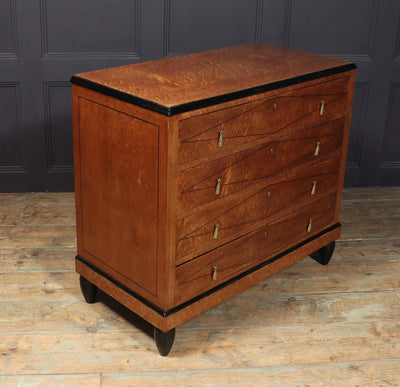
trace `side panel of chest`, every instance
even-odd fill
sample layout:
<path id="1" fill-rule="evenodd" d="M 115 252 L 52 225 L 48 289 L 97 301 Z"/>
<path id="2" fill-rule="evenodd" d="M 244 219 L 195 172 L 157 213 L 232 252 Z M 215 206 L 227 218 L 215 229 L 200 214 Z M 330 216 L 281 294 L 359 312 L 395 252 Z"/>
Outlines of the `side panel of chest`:
<path id="1" fill-rule="evenodd" d="M 79 98 L 80 155 L 82 212 L 81 216 L 82 228 L 82 244 L 84 251 L 139 285 L 155 294 L 156 290 L 157 232 L 158 170 L 158 127 L 86 99 Z M 135 257 L 142 257 L 148 264 L 144 265 Z"/>
<path id="2" fill-rule="evenodd" d="M 168 283 L 172 281 L 165 272 L 168 245 L 175 244 L 168 241 L 168 219 L 176 219 L 168 214 L 166 193 L 169 179 L 167 175 L 168 119 L 131 105 L 85 89 L 74 86 L 74 143 L 78 254 L 82 259 L 137 295 L 160 307 L 168 307 L 169 287 Z M 172 277 L 175 271 L 169 270 Z"/>

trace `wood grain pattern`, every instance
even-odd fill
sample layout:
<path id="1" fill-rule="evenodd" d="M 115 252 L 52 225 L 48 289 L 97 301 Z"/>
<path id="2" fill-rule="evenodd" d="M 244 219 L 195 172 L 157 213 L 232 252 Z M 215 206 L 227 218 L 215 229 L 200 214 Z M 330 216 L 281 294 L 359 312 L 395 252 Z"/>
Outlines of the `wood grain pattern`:
<path id="1" fill-rule="evenodd" d="M 373 386 L 400 383 L 398 369 L 400 358 L 399 304 L 400 252 L 400 223 L 393 222 L 390 234 L 375 229 L 366 234 L 360 227 L 356 239 L 339 240 L 330 265 L 323 268 L 314 261 L 307 258 L 270 277 L 244 292 L 192 319 L 177 329 L 176 343 L 168 359 L 156 355 L 150 327 L 126 308 L 103 295 L 99 303 L 88 306 L 80 294 L 77 274 L 73 271 L 73 248 L 58 250 L 57 246 L 39 249 L 26 247 L 22 232 L 18 248 L 0 248 L 0 316 L 0 384 L 5 386 L 26 385 L 55 386 L 123 386 L 138 385 L 161 386 L 192 385 L 195 379 L 201 385 L 226 386 L 227 382 L 252 386 L 268 383 L 279 385 L 360 385 Z M 354 232 L 360 220 L 383 226 L 383 219 L 399 219 L 391 204 L 400 200 L 398 187 L 374 188 L 348 188 L 344 189 L 341 219 L 351 221 Z M 43 194 L 40 200 L 56 212 L 59 205 L 73 202 L 73 194 Z M 1 195 L 0 202 L 24 207 L 31 199 L 31 194 L 21 195 Z M 21 228 L 42 228 L 51 234 L 53 225 L 36 226 Z M 25 262 L 22 267 L 16 263 L 21 259 Z M 35 244 L 44 245 L 39 239 Z"/>
<path id="2" fill-rule="evenodd" d="M 75 206 L 75 198 L 69 192 L 63 193 L 57 193 L 57 195 L 52 195 L 48 193 L 42 192 L 33 192 L 31 193 L 22 193 L 4 194 L 0 193 L 0 206 L 3 212 L 3 208 L 8 207 L 14 207 L 12 208 L 31 206 L 44 206 L 42 207 L 51 206 L 54 210 L 54 206 Z"/>
<path id="3" fill-rule="evenodd" d="M 221 283 L 254 265 L 275 255 L 284 250 L 289 246 L 294 246 L 302 240 L 319 232 L 325 227 L 332 224 L 333 218 L 333 205 L 335 198 L 335 193 L 311 205 L 305 206 L 299 210 L 279 219 L 265 224 L 255 232 L 246 234 L 230 243 L 177 267 L 176 278 L 178 290 L 176 294 L 176 302 L 180 303 Z M 313 223 L 312 231 L 308 234 L 307 229 L 310 218 Z M 213 267 L 217 267 L 217 278 L 213 280 Z"/>
<path id="4" fill-rule="evenodd" d="M 130 118 L 139 123 L 142 130 L 146 127 L 158 128 L 158 137 L 152 139 L 153 144 L 146 144 L 146 130 L 138 134 L 143 142 L 144 147 L 136 147 L 132 138 L 128 138 L 126 143 L 116 142 L 113 151 L 119 154 L 131 146 L 135 151 L 136 158 L 140 153 L 145 157 L 138 163 L 148 169 L 146 149 L 157 146 L 159 151 L 148 165 L 157 165 L 158 174 L 150 173 L 146 175 L 143 170 L 136 168 L 133 172 L 133 180 L 126 178 L 112 162 L 108 167 L 108 174 L 102 175 L 102 179 L 125 179 L 125 184 L 109 188 L 109 192 L 120 189 L 122 194 L 128 197 L 124 205 L 130 203 L 133 207 L 127 209 L 129 216 L 137 221 L 136 228 L 144 232 L 145 226 L 142 220 L 147 218 L 147 224 L 153 231 L 155 226 L 156 232 L 148 237 L 157 242 L 152 246 L 141 245 L 145 249 L 156 249 L 157 253 L 156 266 L 152 266 L 154 276 L 146 279 L 152 281 L 156 278 L 158 289 L 164 289 L 155 295 L 132 281 L 126 276 L 99 261 L 96 263 L 106 272 L 112 271 L 113 278 L 124 284 L 138 293 L 146 296 L 150 302 L 166 309 L 171 308 L 173 303 L 174 265 L 174 252 L 170 247 L 175 245 L 173 222 L 174 206 L 176 171 L 173 167 L 173 163 L 176 145 L 176 132 L 168 129 L 173 121 L 142 108 L 74 85 L 73 88 L 74 128 L 79 128 L 80 123 L 79 96 L 100 106 L 106 107 L 121 114 L 124 121 Z M 75 185 L 77 214 L 77 240 L 78 252 L 84 252 L 83 239 L 78 236 L 83 235 L 81 203 L 82 199 L 80 186 L 81 176 L 81 168 L 75 168 Z M 142 202 L 125 190 L 126 186 L 135 186 L 136 183 L 143 195 L 139 198 L 148 202 L 157 197 L 157 203 L 151 202 L 152 212 L 147 212 Z M 81 165 L 80 149 L 81 141 L 79 130 L 74 130 L 74 162 L 77 167 Z M 125 159 L 124 168 L 132 168 L 131 159 L 134 155 L 128 153 L 118 157 L 121 161 Z M 130 265 L 136 265 L 144 260 L 145 256 L 136 255 Z M 150 189 L 149 180 L 152 185 L 156 182 L 157 189 L 149 195 L 144 194 Z M 127 235 L 131 243 L 135 236 Z M 139 208 L 139 213 L 131 212 L 135 208 Z M 153 216 L 155 207 L 158 216 Z M 97 186 L 97 182 L 92 181 L 93 186 Z M 128 126 L 130 130 L 134 130 L 133 126 Z M 81 255 L 87 258 L 87 252 Z M 137 216 L 140 212 L 144 217 Z M 116 206 L 119 203 L 113 199 Z M 118 236 L 114 229 L 114 235 Z"/>
<path id="5" fill-rule="evenodd" d="M 59 387 L 97 387 L 95 386 L 101 387 L 101 376 L 97 375 L 83 374 L 79 375 L 67 374 L 62 375 L 34 375 L 12 376 L 0 376 L 0 383 L 5 386 L 52 386 L 56 385 Z"/>
<path id="6" fill-rule="evenodd" d="M 390 238 L 386 239 L 384 238 L 368 239 L 368 243 L 366 244 L 362 236 L 360 238 L 351 240 L 340 240 L 336 246 L 335 259 L 331 264 L 340 263 L 347 263 L 356 264 L 360 262 L 370 263 L 371 262 L 396 262 L 400 257 L 400 240 L 397 238 Z M 342 235 L 346 235 L 346 229 L 344 229 Z M 358 220 L 354 219 L 353 221 L 357 222 Z"/>
<path id="7" fill-rule="evenodd" d="M 166 359 L 152 355 L 152 338 L 142 334 L 128 335 L 121 333 L 93 334 L 75 335 L 71 334 L 55 335 L 3 335 L 0 351 L 4 353 L 2 360 L 9 370 L 19 374 L 62 374 L 65 370 L 65 361 L 69 364 L 68 373 L 82 373 L 107 372 L 134 372 L 139 369 L 143 372 L 152 372 L 162 369 L 182 370 L 182 357 L 185 357 L 185 370 L 225 368 L 249 369 L 253 367 L 284 366 L 299 364 L 318 364 L 376 360 L 377 358 L 385 360 L 398 359 L 400 343 L 395 339 L 399 334 L 399 325 L 392 321 L 375 323 L 327 324 L 313 327 L 309 325 L 256 328 L 249 331 L 247 327 L 234 329 L 217 329 L 210 336 L 208 330 L 182 330 L 177 338 L 175 355 Z M 50 351 L 52 358 L 47 357 Z M 246 346 L 239 345 L 246 342 Z M 285 342 L 281 343 L 284 336 Z"/>
<path id="8" fill-rule="evenodd" d="M 122 92 L 168 107 L 179 105 L 270 83 L 343 65 L 350 63 L 344 61 L 257 43 L 199 53 L 149 62 L 77 74 L 80 77 Z"/>
<path id="9" fill-rule="evenodd" d="M 2 217 L 0 221 L 1 226 L 48 225 L 58 226 L 69 225 L 75 225 L 75 217 L 70 215 L 73 213 L 74 207 L 72 207 L 72 212 L 70 206 L 61 206 L 57 208 L 50 208 L 46 206 L 30 206 L 28 207 L 6 207 L 2 209 Z"/>
<path id="10" fill-rule="evenodd" d="M 200 163 L 206 154 L 209 159 L 220 158 L 230 153 L 241 151 L 258 144 L 268 142 L 275 138 L 291 140 L 290 131 L 302 132 L 300 130 L 344 115 L 347 110 L 347 101 L 346 86 L 349 81 L 347 77 L 328 82 L 324 82 L 310 87 L 304 87 L 285 95 L 249 103 L 240 104 L 229 109 L 224 109 L 180 121 L 179 126 L 179 138 L 181 142 L 178 150 L 179 154 L 179 168 L 183 169 Z M 223 131 L 223 147 L 218 147 L 219 131 Z M 325 102 L 324 114 L 320 115 L 321 99 Z"/>
<path id="11" fill-rule="evenodd" d="M 30 248 L 74 248 L 76 245 L 76 233 L 75 226 L 52 226 L 50 229 L 45 227 L 6 226 L 0 226 L 0 248 L 19 248 L 23 245 Z"/>
<path id="12" fill-rule="evenodd" d="M 31 272 L 40 270 L 41 264 L 46 271 L 70 271 L 74 269 L 74 263 L 72 259 L 76 253 L 76 247 L 75 245 L 70 248 L 63 248 L 59 249 L 51 247 L 49 248 L 26 248 L 22 247 L 10 248 L 1 248 L 0 250 L 1 272 L 12 272 L 16 271 L 21 272 Z M 71 217 L 74 217 L 74 210 L 70 210 Z M 21 243 L 22 246 L 25 243 Z"/>
<path id="13" fill-rule="evenodd" d="M 230 201 L 231 205 L 229 208 L 226 203 L 195 214 L 178 221 L 177 226 L 177 233 L 178 241 L 176 258 L 178 262 L 182 262 L 219 246 L 241 236 L 245 235 L 270 223 L 276 218 L 293 211 L 331 193 L 335 192 L 336 188 L 337 174 L 330 174 L 318 175 L 277 184 L 268 185 L 264 184 L 259 185 L 252 195 L 242 196 L 234 201 Z M 218 236 L 214 239 L 215 225 L 218 224 Z M 315 185 L 315 193 L 312 193 Z"/>
<path id="14" fill-rule="evenodd" d="M 314 164 L 319 165 L 329 158 L 338 158 L 340 151 L 341 136 L 336 134 L 331 136 L 320 136 L 296 140 L 271 142 L 244 152 L 240 152 L 228 157 L 194 167 L 178 174 L 179 195 L 178 200 L 178 217 L 188 213 L 191 209 L 222 198 L 268 178 L 274 184 L 281 174 L 300 169 L 300 167 L 312 169 Z M 215 195 L 217 178 L 221 180 L 220 194 Z M 316 144 L 319 143 L 319 154 L 315 155 Z M 340 164 L 336 162 L 336 169 Z M 320 171 L 324 172 L 322 165 Z"/>
<path id="15" fill-rule="evenodd" d="M 257 136 L 265 134 L 272 134 L 296 122 L 302 128 L 320 123 L 322 121 L 328 121 L 347 112 L 346 99 L 349 75 L 339 74 L 333 78 L 321 79 L 312 85 L 302 84 L 297 85 L 294 90 L 286 92 L 285 88 L 266 95 L 270 97 L 264 98 L 265 94 L 261 94 L 257 100 L 249 102 L 239 101 L 230 109 L 222 109 L 217 104 L 210 113 L 202 114 L 196 114 L 192 117 L 179 120 L 179 140 L 183 143 L 188 143 L 196 141 L 210 141 L 215 140 L 215 132 L 217 128 L 224 130 L 225 138 L 236 137 Z M 321 115 L 321 99 L 325 102 L 325 109 Z"/>
<path id="16" fill-rule="evenodd" d="M 178 212 L 178 223 L 183 219 L 192 217 L 202 213 L 210 211 L 214 213 L 218 213 L 220 209 L 224 210 L 235 205 L 235 203 L 242 201 L 246 197 L 250 197 L 260 190 L 269 186 L 272 188 L 287 181 L 292 181 L 299 180 L 321 175 L 337 173 L 338 163 L 338 153 L 335 152 L 318 163 L 309 163 L 304 166 L 300 164 L 278 171 L 274 174 L 266 178 L 248 182 L 246 181 L 237 187 L 233 184 L 232 191 L 229 195 L 222 195 L 215 196 L 215 187 L 212 191 L 215 199 L 202 205 L 203 206 L 194 207 L 190 209 L 185 209 L 184 213 Z M 227 191 L 225 186 L 225 192 Z M 181 201 L 179 203 L 185 203 Z"/>
<path id="17" fill-rule="evenodd" d="M 345 293 L 336 298 L 331 294 L 297 294 L 273 295 L 269 297 L 258 297 L 254 295 L 251 300 L 255 302 L 255 309 L 253 309 L 252 323 L 254 327 L 275 326 L 296 326 L 312 324 L 317 321 L 329 324 L 333 323 L 352 324 L 363 322 L 392 321 L 400 329 L 396 323 L 396 316 L 399 312 L 398 292 L 381 293 L 370 290 L 361 298 L 357 292 Z M 247 297 L 242 297 L 233 305 L 228 305 L 229 312 L 226 321 L 221 321 L 219 312 L 212 310 L 204 316 L 199 314 L 196 323 L 197 328 L 210 324 L 216 328 L 225 329 L 246 328 L 247 324 L 246 316 L 250 313 L 251 306 Z M 276 313 L 279 320 L 272 321 Z M 188 330 L 192 325 L 188 322 L 186 326 Z M 266 313 L 267 309 L 270 313 L 265 318 Z M 384 315 L 379 316 L 383 311 Z M 394 336 L 397 337 L 397 331 Z"/>
<path id="18" fill-rule="evenodd" d="M 219 370 L 209 370 L 181 371 L 177 373 L 173 371 L 151 372 L 135 372 L 115 374 L 104 374 L 102 380 L 102 386 L 115 386 L 119 387 L 137 385 L 156 386 L 173 387 L 177 385 L 194 385 L 194 379 L 197 385 L 211 384 L 215 386 L 236 385 L 250 387 L 267 385 L 282 386 L 296 386 L 300 384 L 310 386 L 322 385 L 334 387 L 340 385 L 359 386 L 372 386 L 384 384 L 395 385 L 400 384 L 400 378 L 395 370 L 396 366 L 396 361 L 389 360 L 385 361 L 373 361 L 359 361 L 343 363 L 284 366 L 271 366 L 251 368 L 244 370 L 240 368 L 226 368 Z"/>
<path id="19" fill-rule="evenodd" d="M 343 190 L 344 194 L 342 202 L 347 203 L 353 202 L 359 205 L 364 202 L 367 206 L 371 202 L 375 202 L 381 204 L 387 201 L 398 200 L 399 195 L 400 191 L 400 187 L 393 187 L 389 190 L 385 187 L 370 187 L 368 190 L 362 187 L 345 187 Z"/>
<path id="20" fill-rule="evenodd" d="M 80 148 L 80 181 L 78 182 L 82 200 L 78 207 L 82 218 L 82 251 L 77 251 L 95 264 L 103 263 L 101 267 L 106 266 L 152 293 L 156 295 L 157 235 L 158 155 L 158 127 L 134 117 L 126 115 L 83 98 L 79 102 L 79 126 Z M 140 264 L 142 256 L 146 259 L 147 265 Z"/>

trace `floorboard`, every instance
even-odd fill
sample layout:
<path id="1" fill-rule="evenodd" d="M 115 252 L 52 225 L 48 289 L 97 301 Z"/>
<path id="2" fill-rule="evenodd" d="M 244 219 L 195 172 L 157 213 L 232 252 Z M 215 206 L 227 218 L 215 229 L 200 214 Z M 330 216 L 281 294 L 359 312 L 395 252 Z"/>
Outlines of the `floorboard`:
<path id="1" fill-rule="evenodd" d="M 168 358 L 159 357 L 151 335 L 151 327 L 133 313 L 101 292 L 100 302 L 91 305 L 85 304 L 80 291 L 78 277 L 74 270 L 75 240 L 74 194 L 67 193 L 0 194 L 0 386 L 249 386 L 297 386 L 301 385 L 348 386 L 369 386 L 400 385 L 400 187 L 348 188 L 344 190 L 341 214 L 342 234 L 329 266 L 322 266 L 307 258 L 178 327 L 174 346 Z"/>

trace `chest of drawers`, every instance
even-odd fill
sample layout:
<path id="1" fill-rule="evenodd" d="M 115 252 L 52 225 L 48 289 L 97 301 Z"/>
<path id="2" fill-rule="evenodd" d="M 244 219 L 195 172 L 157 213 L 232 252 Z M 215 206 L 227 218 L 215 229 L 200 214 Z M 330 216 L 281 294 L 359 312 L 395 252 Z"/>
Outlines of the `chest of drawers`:
<path id="1" fill-rule="evenodd" d="M 88 302 L 95 302 L 98 287 L 154 325 L 155 340 L 161 355 L 167 355 L 171 347 L 177 326 L 310 254 L 320 263 L 327 264 L 333 251 L 334 242 L 340 235 L 339 212 L 345 166 L 355 74 L 354 64 L 334 59 L 261 44 L 241 46 L 73 75 L 73 107 L 76 207 L 77 211 L 77 249 L 76 266 L 83 294 Z"/>

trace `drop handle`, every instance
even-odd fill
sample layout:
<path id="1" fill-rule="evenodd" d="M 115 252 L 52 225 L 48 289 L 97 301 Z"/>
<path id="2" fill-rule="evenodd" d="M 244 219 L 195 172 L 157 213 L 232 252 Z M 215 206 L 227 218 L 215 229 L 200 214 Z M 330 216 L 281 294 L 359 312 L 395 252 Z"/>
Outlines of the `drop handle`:
<path id="1" fill-rule="evenodd" d="M 221 188 L 222 182 L 221 178 L 217 178 L 216 180 L 215 193 L 216 196 L 220 195 L 221 191 Z"/>
<path id="2" fill-rule="evenodd" d="M 320 142 L 318 142 L 320 141 L 316 142 L 316 144 L 314 152 L 314 156 L 318 156 L 319 155 L 320 147 Z"/>
<path id="3" fill-rule="evenodd" d="M 312 229 L 312 219 L 310 219 L 307 227 L 307 233 L 310 233 Z"/>
<path id="4" fill-rule="evenodd" d="M 320 111 L 319 113 L 321 117 L 324 113 L 325 102 L 326 101 L 322 100 L 320 102 Z"/>
<path id="5" fill-rule="evenodd" d="M 217 280 L 217 267 L 215 266 L 213 266 L 212 276 L 212 280 L 215 281 Z"/>
<path id="6" fill-rule="evenodd" d="M 223 133 L 225 133 L 221 130 L 220 129 L 218 136 L 218 147 L 221 148 L 222 148 L 223 144 Z"/>
<path id="7" fill-rule="evenodd" d="M 312 184 L 311 195 L 315 195 L 317 183 L 317 181 L 312 181 Z"/>
<path id="8" fill-rule="evenodd" d="M 215 224 L 214 226 L 214 230 L 213 237 L 214 240 L 218 238 L 219 228 L 219 224 Z"/>

